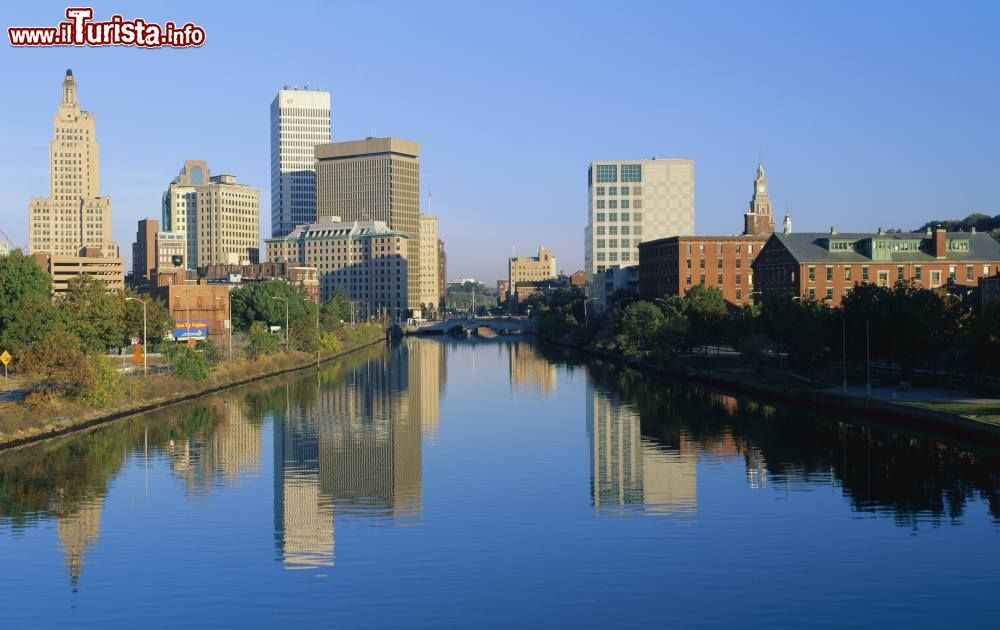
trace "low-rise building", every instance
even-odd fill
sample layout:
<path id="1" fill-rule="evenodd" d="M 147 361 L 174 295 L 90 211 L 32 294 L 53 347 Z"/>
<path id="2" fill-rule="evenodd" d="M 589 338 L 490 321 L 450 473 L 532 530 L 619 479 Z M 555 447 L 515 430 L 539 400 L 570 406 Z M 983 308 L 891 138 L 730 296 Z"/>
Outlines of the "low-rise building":
<path id="1" fill-rule="evenodd" d="M 174 269 L 187 269 L 186 260 L 187 246 L 186 235 L 182 233 L 161 231 L 156 233 L 156 272 Z"/>
<path id="2" fill-rule="evenodd" d="M 267 262 L 246 265 L 226 264 L 208 265 L 197 270 L 197 275 L 199 282 L 203 281 L 214 284 L 227 284 L 238 285 L 246 283 L 261 282 L 276 280 L 282 280 L 300 288 L 308 295 L 310 300 L 317 304 L 319 297 L 319 289 L 318 270 L 314 267 L 295 265 L 283 262 Z"/>
<path id="3" fill-rule="evenodd" d="M 499 306 L 505 305 L 509 297 L 509 286 L 508 281 L 504 280 L 497 280 L 497 301 Z"/>
<path id="4" fill-rule="evenodd" d="M 741 235 L 721 236 L 673 236 L 639 243 L 639 292 L 643 299 L 650 300 L 668 295 L 684 296 L 693 286 L 702 285 L 718 288 L 727 302 L 738 305 L 750 303 L 753 291 L 753 277 L 752 264 L 774 229 L 772 207 L 763 166 L 758 164 L 752 197 L 744 214 L 744 231 Z"/>
<path id="5" fill-rule="evenodd" d="M 833 306 L 839 305 L 843 297 L 857 284 L 872 283 L 882 286 L 893 286 L 900 281 L 911 281 L 924 288 L 934 289 L 948 285 L 977 286 L 981 278 L 1000 274 L 1000 244 L 989 235 L 963 232 L 946 232 L 943 228 L 923 233 L 839 233 L 833 229 L 828 233 L 793 233 L 787 222 L 783 232 L 772 235 L 753 264 L 755 291 L 763 295 L 785 293 L 805 299 L 829 302 Z"/>
<path id="6" fill-rule="evenodd" d="M 586 280 L 586 274 L 584 270 L 579 270 L 570 275 L 570 282 L 572 286 L 576 286 L 581 287 L 585 286 Z"/>
<path id="7" fill-rule="evenodd" d="M 182 282 L 158 287 L 153 292 L 155 298 L 163 300 L 175 324 L 175 331 L 194 331 L 206 330 L 208 338 L 220 342 L 229 335 L 226 326 L 229 310 L 229 285 L 189 282 Z M 183 332 L 177 338 L 185 338 Z"/>
<path id="8" fill-rule="evenodd" d="M 601 312 L 607 308 L 610 297 L 621 290 L 629 293 L 638 294 L 640 277 L 639 268 L 636 264 L 628 267 L 611 266 L 593 275 L 592 296 L 594 300 L 594 308 Z"/>
<path id="9" fill-rule="evenodd" d="M 548 249 L 540 246 L 536 257 L 524 256 L 509 258 L 509 274 L 508 281 L 510 291 L 514 292 L 518 284 L 524 282 L 538 282 L 548 280 L 557 277 L 557 268 L 556 259 Z"/>
<path id="10" fill-rule="evenodd" d="M 983 310 L 989 305 L 995 302 L 1000 302 L 1000 274 L 992 277 L 987 277 L 981 278 L 979 282 L 979 294 L 980 306 Z"/>
<path id="11" fill-rule="evenodd" d="M 69 281 L 78 276 L 84 275 L 103 281 L 109 291 L 124 291 L 124 260 L 119 257 L 105 257 L 100 246 L 89 246 L 81 249 L 78 256 L 52 255 L 45 253 L 35 253 L 34 257 L 39 266 L 52 276 L 52 289 L 54 297 L 66 293 Z"/>
<path id="12" fill-rule="evenodd" d="M 132 283 L 136 286 L 149 286 L 157 265 L 157 250 L 156 245 L 159 223 L 156 219 L 148 218 L 138 221 L 136 239 L 132 245 Z"/>
<path id="13" fill-rule="evenodd" d="M 361 302 L 358 313 L 365 317 L 393 317 L 404 318 L 408 316 L 408 291 L 407 234 L 390 229 L 384 221 L 364 221 L 342 222 L 338 216 L 321 216 L 315 224 L 299 226 L 286 236 L 265 240 L 268 261 L 316 268 L 318 272 L 319 296 L 324 303 L 339 289 L 343 290 L 351 301 Z"/>

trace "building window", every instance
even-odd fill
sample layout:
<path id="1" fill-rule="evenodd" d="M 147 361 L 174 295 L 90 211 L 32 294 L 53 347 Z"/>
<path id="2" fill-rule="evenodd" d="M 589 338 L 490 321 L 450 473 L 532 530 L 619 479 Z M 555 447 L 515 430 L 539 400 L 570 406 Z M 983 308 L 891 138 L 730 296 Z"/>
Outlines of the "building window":
<path id="1" fill-rule="evenodd" d="M 608 194 L 611 196 L 616 196 L 618 191 L 617 187 L 613 186 L 612 186 L 608 188 Z"/>
<path id="2" fill-rule="evenodd" d="M 628 212 L 621 212 L 620 215 L 621 221 L 626 222 L 630 220 L 630 217 Z M 623 201 L 623 208 L 627 208 L 627 201 Z"/>
<path id="3" fill-rule="evenodd" d="M 630 259 L 630 252 L 621 252 L 621 260 L 624 261 L 629 261 Z"/>
<path id="4" fill-rule="evenodd" d="M 605 213 L 599 211 L 596 215 L 596 221 L 599 222 L 604 222 L 605 220 Z"/>
<path id="5" fill-rule="evenodd" d="M 742 277 L 742 274 L 738 273 L 736 274 L 735 275 L 735 284 L 739 285 L 743 283 L 741 281 Z"/>
<path id="6" fill-rule="evenodd" d="M 624 226 L 621 226 L 621 234 L 624 235 L 629 235 L 630 233 L 630 226 L 626 225 L 622 225 Z"/>
<path id="7" fill-rule="evenodd" d="M 608 234 L 611 235 L 617 235 L 618 231 L 618 227 L 613 225 L 612 226 L 608 226 Z"/>
<path id="8" fill-rule="evenodd" d="M 700 259 L 699 262 L 699 268 L 701 269 L 705 269 L 705 261 L 704 259 Z"/>
<path id="9" fill-rule="evenodd" d="M 597 196 L 604 196 L 605 194 L 605 187 L 601 186 L 596 188 L 596 192 Z"/>
<path id="10" fill-rule="evenodd" d="M 754 247 L 753 244 L 748 244 L 748 254 L 752 255 Z"/>
<path id="11" fill-rule="evenodd" d="M 941 284 L 941 272 L 937 270 L 931 270 L 931 288 L 935 288 Z"/>
<path id="12" fill-rule="evenodd" d="M 735 299 L 738 301 L 742 299 L 742 293 L 741 289 L 737 288 L 735 291 Z"/>
<path id="13" fill-rule="evenodd" d="M 641 164 L 622 164 L 622 177 L 621 181 L 624 183 L 637 183 L 641 182 Z"/>
<path id="14" fill-rule="evenodd" d="M 685 279 L 686 279 L 686 283 L 687 285 L 691 285 L 692 283 L 692 275 L 690 274 L 686 274 Z"/>
<path id="15" fill-rule="evenodd" d="M 642 207 L 642 203 L 641 199 L 633 199 L 632 202 L 632 208 L 637 209 L 641 209 Z"/>
<path id="16" fill-rule="evenodd" d="M 723 283 L 723 275 L 724 274 L 721 273 L 717 274 L 717 283 L 718 285 L 722 285 Z"/>
<path id="17" fill-rule="evenodd" d="M 917 280 L 921 280 L 922 278 L 922 266 L 917 264 L 914 268 L 914 279 Z"/>
<path id="18" fill-rule="evenodd" d="M 605 200 L 601 199 L 600 199 L 596 201 L 596 207 L 599 209 L 604 209 L 605 207 Z"/>
<path id="19" fill-rule="evenodd" d="M 692 255 L 692 246 L 689 242 L 686 246 L 686 253 L 690 255 L 691 253 Z"/>
<path id="20" fill-rule="evenodd" d="M 828 281 L 832 281 L 833 279 L 833 267 L 831 266 L 827 266 L 826 269 L 826 280 Z"/>
<path id="21" fill-rule="evenodd" d="M 949 268 L 949 281 L 954 281 L 956 278 L 956 268 L 954 265 L 950 265 Z"/>
<path id="22" fill-rule="evenodd" d="M 814 282 L 815 280 L 815 267 L 813 266 L 808 266 L 808 278 L 809 282 Z"/>
<path id="23" fill-rule="evenodd" d="M 705 250 L 705 246 L 704 243 L 700 243 L 699 246 L 699 253 L 704 254 Z"/>
<path id="24" fill-rule="evenodd" d="M 815 288 L 809 288 L 808 291 L 808 299 L 812 301 L 815 301 Z"/>
<path id="25" fill-rule="evenodd" d="M 597 165 L 597 182 L 602 183 L 613 183 L 617 182 L 617 165 Z"/>
<path id="26" fill-rule="evenodd" d="M 972 265 L 967 265 L 966 268 L 966 280 L 970 281 L 973 280 L 974 276 L 974 269 Z"/>
<path id="27" fill-rule="evenodd" d="M 862 281 L 864 282 L 868 282 L 869 280 L 869 267 L 867 266 L 862 266 Z"/>
<path id="28" fill-rule="evenodd" d="M 703 274 L 701 274 L 699 278 L 699 281 L 701 285 L 704 285 L 705 283 L 705 275 Z"/>
<path id="29" fill-rule="evenodd" d="M 888 271 L 878 271 L 878 284 L 881 286 L 888 286 Z"/>
<path id="30" fill-rule="evenodd" d="M 617 262 L 618 259 L 617 252 L 609 252 L 608 257 L 609 262 Z"/>
<path id="31" fill-rule="evenodd" d="M 903 281 L 904 279 L 904 267 L 902 266 L 897 266 L 897 281 Z"/>
<path id="32" fill-rule="evenodd" d="M 601 225 L 596 227 L 596 234 L 599 235 L 604 235 L 605 233 L 605 226 Z"/>
<path id="33" fill-rule="evenodd" d="M 629 200 L 625 199 L 624 199 L 622 200 L 621 201 L 621 206 L 619 206 L 623 209 L 628 209 L 629 207 Z"/>
<path id="34" fill-rule="evenodd" d="M 617 222 L 618 220 L 618 214 L 616 213 L 609 213 L 608 218 L 609 221 L 613 222 Z"/>
<path id="35" fill-rule="evenodd" d="M 844 269 L 844 280 L 848 282 L 852 280 L 852 267 L 850 266 L 845 266 Z"/>
<path id="36" fill-rule="evenodd" d="M 832 301 L 833 299 L 833 289 L 831 288 L 827 288 L 826 291 L 826 299 Z"/>
<path id="37" fill-rule="evenodd" d="M 598 252 L 596 256 L 598 262 L 605 262 L 606 256 L 604 252 Z"/>
<path id="38" fill-rule="evenodd" d="M 605 239 L 597 239 L 597 245 L 596 245 L 598 249 L 604 249 L 605 247 L 605 243 L 606 243 Z"/>
<path id="39" fill-rule="evenodd" d="M 620 191 L 621 195 L 625 195 L 625 196 L 629 195 L 629 187 L 627 186 L 622 186 L 621 188 L 620 186 Z"/>

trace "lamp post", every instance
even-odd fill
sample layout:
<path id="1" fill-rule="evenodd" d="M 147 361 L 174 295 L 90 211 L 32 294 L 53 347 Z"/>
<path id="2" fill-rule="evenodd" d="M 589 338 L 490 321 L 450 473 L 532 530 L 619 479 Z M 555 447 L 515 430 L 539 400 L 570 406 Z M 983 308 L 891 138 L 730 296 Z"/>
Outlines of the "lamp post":
<path id="1" fill-rule="evenodd" d="M 597 298 L 590 298 L 584 300 L 583 306 L 585 319 L 585 326 L 589 326 L 589 316 L 587 307 L 587 303 L 591 301 L 597 301 Z"/>
<path id="2" fill-rule="evenodd" d="M 358 300 L 356 301 L 348 301 L 349 304 L 351 304 L 351 323 L 352 329 L 355 325 L 356 319 L 356 305 L 361 303 L 362 301 Z"/>
<path id="3" fill-rule="evenodd" d="M 284 302 L 285 306 L 285 341 L 286 351 L 290 349 L 290 343 L 288 325 L 289 325 L 288 308 L 288 299 L 284 297 L 276 296 L 272 296 L 272 299 L 277 300 Z"/>
<path id="4" fill-rule="evenodd" d="M 144 377 L 147 376 L 147 316 L 146 301 L 135 297 L 125 297 L 126 301 L 136 301 L 142 303 L 143 313 L 143 357 Z"/>

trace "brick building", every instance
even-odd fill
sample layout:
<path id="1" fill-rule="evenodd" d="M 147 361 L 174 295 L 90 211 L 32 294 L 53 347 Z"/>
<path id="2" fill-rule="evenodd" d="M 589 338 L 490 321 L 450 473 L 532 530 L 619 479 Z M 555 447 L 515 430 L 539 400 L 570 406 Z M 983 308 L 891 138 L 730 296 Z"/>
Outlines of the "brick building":
<path id="1" fill-rule="evenodd" d="M 674 236 L 639 243 L 639 292 L 642 299 L 650 300 L 668 295 L 683 295 L 695 285 L 704 285 L 718 288 L 727 302 L 734 304 L 748 304 L 753 290 L 753 276 L 752 263 L 771 234 L 774 230 L 772 207 L 763 166 L 759 164 L 755 177 L 753 194 L 747 210 L 744 214 L 744 234 L 728 236 Z"/>
<path id="2" fill-rule="evenodd" d="M 754 263 L 754 289 L 764 295 L 783 292 L 805 299 L 827 301 L 835 307 L 853 286 L 864 282 L 893 287 L 898 281 L 912 281 L 922 287 L 932 289 L 949 285 L 977 286 L 980 279 L 1000 273 L 1000 244 L 989 235 L 972 232 L 947 232 L 942 228 L 924 233 L 861 233 L 839 234 L 833 229 L 828 233 L 792 233 L 789 224 L 783 232 L 772 235 Z"/>

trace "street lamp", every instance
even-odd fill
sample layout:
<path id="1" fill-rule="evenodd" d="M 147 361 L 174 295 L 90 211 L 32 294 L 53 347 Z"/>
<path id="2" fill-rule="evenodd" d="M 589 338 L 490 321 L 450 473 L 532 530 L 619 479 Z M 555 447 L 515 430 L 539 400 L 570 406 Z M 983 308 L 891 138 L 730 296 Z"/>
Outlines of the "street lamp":
<path id="1" fill-rule="evenodd" d="M 356 311 L 356 305 L 362 303 L 361 299 L 356 301 L 349 301 L 348 303 L 352 305 L 351 321 L 352 329 L 355 325 Z"/>
<path id="2" fill-rule="evenodd" d="M 277 300 L 283 301 L 285 305 L 285 312 L 286 316 L 285 321 L 285 341 L 286 351 L 290 349 L 290 345 L 288 325 L 289 325 L 288 308 L 288 299 L 284 297 L 276 296 L 272 296 L 272 299 Z"/>
<path id="3" fill-rule="evenodd" d="M 585 325 L 589 326 L 589 316 L 587 308 L 587 303 L 591 301 L 598 301 L 598 298 L 588 298 L 590 299 L 585 299 L 583 304 L 585 319 Z"/>
<path id="4" fill-rule="evenodd" d="M 136 301 L 142 303 L 143 313 L 143 355 L 144 377 L 147 376 L 147 316 L 146 301 L 135 297 L 126 297 L 125 301 Z"/>

